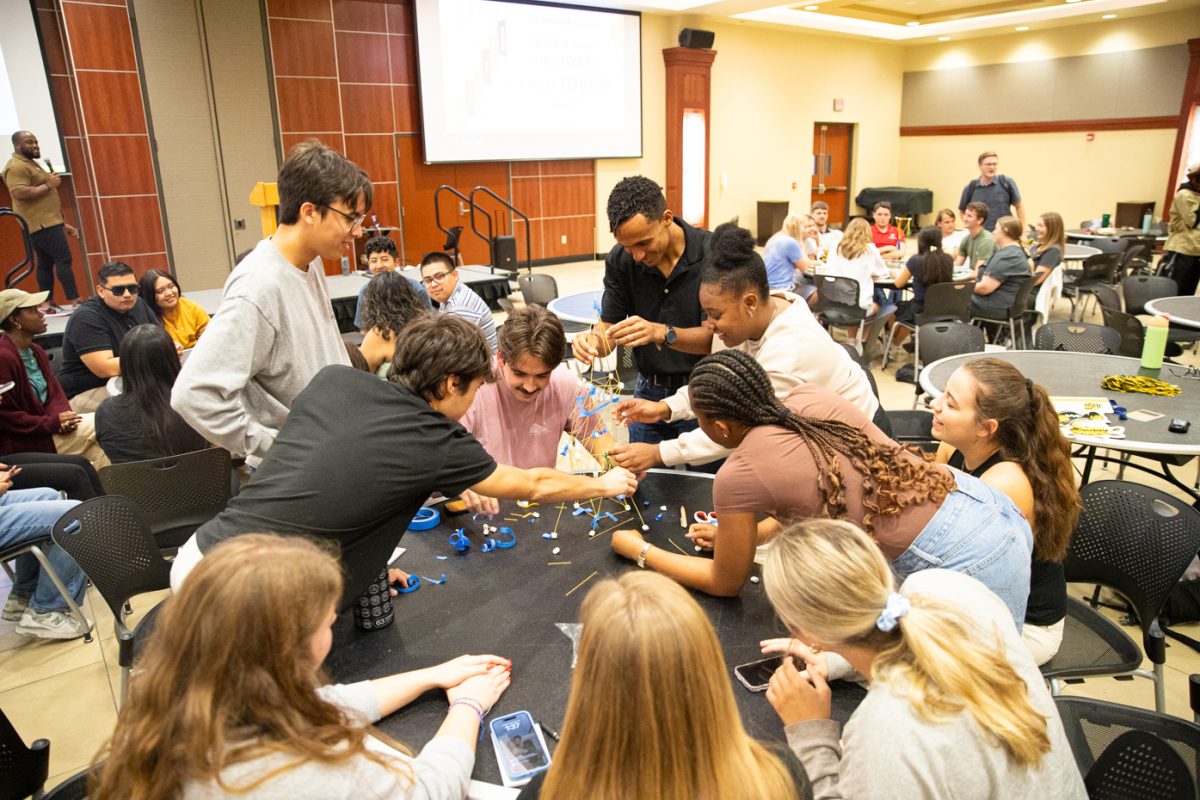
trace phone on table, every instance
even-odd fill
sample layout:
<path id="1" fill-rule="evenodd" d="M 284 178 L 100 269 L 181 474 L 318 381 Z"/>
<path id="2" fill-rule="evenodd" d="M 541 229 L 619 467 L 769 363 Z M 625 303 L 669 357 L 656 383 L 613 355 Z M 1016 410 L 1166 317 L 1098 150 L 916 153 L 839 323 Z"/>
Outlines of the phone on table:
<path id="1" fill-rule="evenodd" d="M 538 773 L 548 768 L 550 764 L 550 755 L 540 729 L 527 711 L 519 711 L 493 719 L 489 724 L 491 737 L 504 785 L 509 787 L 522 786 Z"/>
<path id="2" fill-rule="evenodd" d="M 777 655 L 736 666 L 734 670 L 736 678 L 751 692 L 762 692 L 767 690 L 771 677 L 783 662 L 785 655 Z"/>

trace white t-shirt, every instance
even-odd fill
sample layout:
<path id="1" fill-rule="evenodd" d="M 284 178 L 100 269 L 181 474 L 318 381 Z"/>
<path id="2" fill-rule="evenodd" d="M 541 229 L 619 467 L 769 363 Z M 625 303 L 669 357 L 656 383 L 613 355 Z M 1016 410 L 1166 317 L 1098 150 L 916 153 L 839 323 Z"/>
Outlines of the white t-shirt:
<path id="1" fill-rule="evenodd" d="M 871 243 L 863 254 L 853 259 L 847 259 L 836 251 L 831 253 L 822 272 L 827 275 L 853 278 L 859 282 L 859 306 L 865 310 L 869 308 L 873 294 L 875 280 L 891 280 L 891 275 L 877 248 Z"/>
<path id="2" fill-rule="evenodd" d="M 942 250 L 946 252 L 952 256 L 956 254 L 961 243 L 967 234 L 966 229 L 957 229 L 951 235 L 943 237 L 942 244 Z"/>

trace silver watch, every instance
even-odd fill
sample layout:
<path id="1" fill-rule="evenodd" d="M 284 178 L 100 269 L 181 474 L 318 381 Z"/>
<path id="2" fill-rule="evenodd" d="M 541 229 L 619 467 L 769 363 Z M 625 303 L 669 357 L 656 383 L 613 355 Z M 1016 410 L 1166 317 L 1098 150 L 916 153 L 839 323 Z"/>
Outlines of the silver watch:
<path id="1" fill-rule="evenodd" d="M 653 546 L 652 544 L 647 542 L 644 545 L 637 558 L 637 567 L 644 569 L 645 567 L 645 560 L 646 556 Z"/>

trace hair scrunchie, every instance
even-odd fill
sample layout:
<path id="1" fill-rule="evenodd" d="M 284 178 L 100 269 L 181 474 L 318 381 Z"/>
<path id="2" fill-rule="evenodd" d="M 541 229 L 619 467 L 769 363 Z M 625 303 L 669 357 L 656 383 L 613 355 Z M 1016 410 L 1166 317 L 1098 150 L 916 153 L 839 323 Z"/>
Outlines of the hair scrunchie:
<path id="1" fill-rule="evenodd" d="M 910 607 L 909 600 L 895 591 L 889 594 L 885 608 L 880 613 L 876 621 L 876 627 L 883 632 L 891 632 L 897 626 L 899 619 L 908 614 Z"/>
<path id="2" fill-rule="evenodd" d="M 1027 392 L 1031 400 L 1033 397 L 1033 387 L 1034 385 L 1031 379 L 1027 378 L 1025 381 L 1027 389 Z"/>

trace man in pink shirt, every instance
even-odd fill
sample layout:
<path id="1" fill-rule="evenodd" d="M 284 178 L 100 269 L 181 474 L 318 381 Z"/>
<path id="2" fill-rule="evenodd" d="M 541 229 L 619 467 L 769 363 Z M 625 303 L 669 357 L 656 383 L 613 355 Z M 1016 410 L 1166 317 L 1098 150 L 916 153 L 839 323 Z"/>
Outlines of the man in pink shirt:
<path id="1" fill-rule="evenodd" d="M 588 395 L 588 387 L 561 362 L 566 349 L 566 337 L 559 319 L 541 306 L 528 306 L 511 312 L 499 333 L 496 361 L 497 381 L 485 384 L 479 389 L 471 406 L 460 422 L 498 462 L 522 468 L 554 467 L 560 452 L 560 439 L 564 431 L 579 441 L 601 462 L 614 443 L 599 414 L 587 414 L 593 404 Z M 462 495 L 472 512 L 497 513 L 497 500 L 467 491 Z"/>

